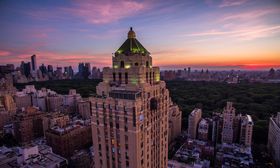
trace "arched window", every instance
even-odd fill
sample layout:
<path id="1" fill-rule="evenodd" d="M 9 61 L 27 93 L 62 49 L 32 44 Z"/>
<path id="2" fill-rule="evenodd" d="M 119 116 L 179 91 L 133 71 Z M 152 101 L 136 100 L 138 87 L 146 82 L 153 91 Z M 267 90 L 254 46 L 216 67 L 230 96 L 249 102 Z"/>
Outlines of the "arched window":
<path id="1" fill-rule="evenodd" d="M 123 68 L 124 68 L 124 61 L 121 61 L 120 63 L 120 67 Z"/>
<path id="2" fill-rule="evenodd" d="M 136 61 L 135 66 L 138 66 L 138 63 Z"/>
<path id="3" fill-rule="evenodd" d="M 149 67 L 149 63 L 150 62 L 146 61 L 146 67 Z"/>

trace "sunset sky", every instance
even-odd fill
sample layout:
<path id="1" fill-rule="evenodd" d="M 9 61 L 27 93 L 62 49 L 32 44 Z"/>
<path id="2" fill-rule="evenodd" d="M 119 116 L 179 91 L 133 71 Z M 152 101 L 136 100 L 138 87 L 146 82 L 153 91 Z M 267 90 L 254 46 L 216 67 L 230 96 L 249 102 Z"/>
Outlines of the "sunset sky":
<path id="1" fill-rule="evenodd" d="M 218 69 L 246 69 L 250 70 L 263 69 L 270 67 L 280 68 L 280 0 L 274 0 L 166 0 L 146 0 L 142 1 L 108 0 L 85 1 L 71 0 L 52 0 L 48 1 L 38 0 L 0 0 L 0 64 L 13 63 L 18 66 L 21 61 L 30 61 L 31 54 L 36 54 L 38 64 L 51 64 L 55 66 L 62 66 L 71 65 L 76 69 L 79 62 L 90 62 L 93 67 L 111 66 L 112 53 L 116 51 L 125 40 L 130 26 L 132 26 L 138 39 L 152 55 L 154 65 L 160 66 L 164 69 L 188 67 Z"/>

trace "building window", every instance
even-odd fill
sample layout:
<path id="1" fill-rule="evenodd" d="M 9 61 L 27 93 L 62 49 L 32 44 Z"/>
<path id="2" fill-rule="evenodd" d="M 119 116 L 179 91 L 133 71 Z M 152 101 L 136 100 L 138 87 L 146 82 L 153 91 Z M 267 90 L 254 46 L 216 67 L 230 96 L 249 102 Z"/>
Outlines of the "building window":
<path id="1" fill-rule="evenodd" d="M 128 150 L 128 144 L 125 144 L 125 149 Z"/>
<path id="2" fill-rule="evenodd" d="M 136 61 L 135 66 L 138 66 L 138 63 Z"/>
<path id="3" fill-rule="evenodd" d="M 124 68 L 124 61 L 121 61 L 120 63 L 120 67 L 123 68 Z"/>
<path id="4" fill-rule="evenodd" d="M 126 71 L 125 76 L 125 84 L 128 84 L 128 73 Z"/>
<path id="5" fill-rule="evenodd" d="M 115 83 L 116 79 L 116 73 L 114 71 L 113 76 L 113 80 Z"/>
<path id="6" fill-rule="evenodd" d="M 150 101 L 150 110 L 157 110 L 157 100 L 154 98 L 153 97 Z"/>
<path id="7" fill-rule="evenodd" d="M 125 142 L 129 141 L 128 140 L 128 136 L 126 134 L 125 136 Z"/>
<path id="8" fill-rule="evenodd" d="M 136 127 L 136 109 L 137 108 L 133 107 L 133 126 Z"/>
<path id="9" fill-rule="evenodd" d="M 119 73 L 119 83 L 122 83 L 122 75 L 123 74 Z"/>
<path id="10" fill-rule="evenodd" d="M 150 62 L 146 61 L 146 67 L 149 67 L 149 63 Z"/>
<path id="11" fill-rule="evenodd" d="M 126 115 L 127 114 L 127 110 L 125 105 L 124 107 L 124 111 Z"/>
<path id="12" fill-rule="evenodd" d="M 128 130 L 128 128 L 125 124 L 125 132 L 129 131 Z"/>

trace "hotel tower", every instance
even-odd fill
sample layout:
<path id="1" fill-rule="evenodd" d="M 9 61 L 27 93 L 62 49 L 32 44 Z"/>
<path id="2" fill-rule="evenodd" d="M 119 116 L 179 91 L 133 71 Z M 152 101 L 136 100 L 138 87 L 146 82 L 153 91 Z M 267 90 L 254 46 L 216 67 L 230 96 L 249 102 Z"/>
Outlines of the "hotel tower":
<path id="1" fill-rule="evenodd" d="M 141 44 L 136 38 L 135 32 L 130 28 L 127 39 L 115 53 L 112 57 L 112 67 L 105 67 L 103 70 L 103 82 L 99 83 L 96 89 L 97 95 L 90 98 L 91 103 L 92 121 L 92 132 L 94 155 L 94 160 L 93 167 L 98 168 L 166 168 L 168 160 L 168 115 L 170 103 L 169 91 L 166 88 L 165 82 L 160 80 L 160 72 L 159 67 L 153 67 L 151 55 Z"/>

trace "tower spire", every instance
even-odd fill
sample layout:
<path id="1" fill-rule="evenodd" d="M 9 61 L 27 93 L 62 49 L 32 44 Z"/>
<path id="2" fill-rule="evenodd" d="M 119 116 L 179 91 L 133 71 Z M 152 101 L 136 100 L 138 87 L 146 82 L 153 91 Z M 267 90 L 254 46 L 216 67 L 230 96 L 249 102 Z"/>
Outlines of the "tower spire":
<path id="1" fill-rule="evenodd" d="M 136 38 L 136 33 L 134 32 L 132 27 L 130 27 L 130 29 L 128 33 L 128 39 Z"/>

